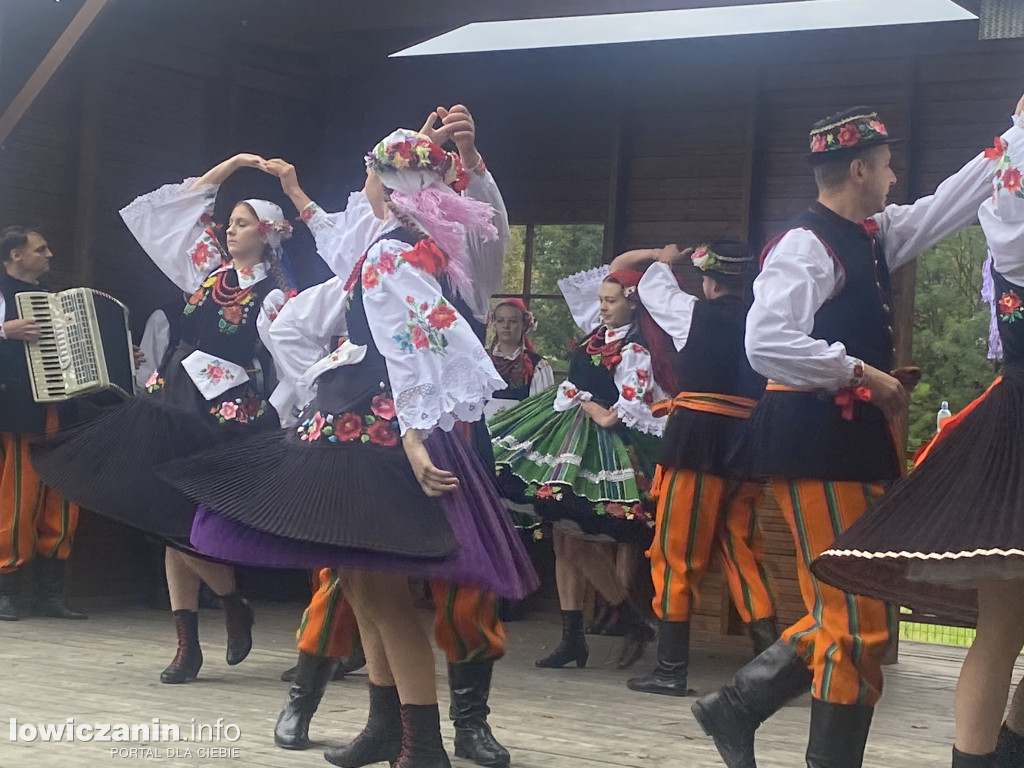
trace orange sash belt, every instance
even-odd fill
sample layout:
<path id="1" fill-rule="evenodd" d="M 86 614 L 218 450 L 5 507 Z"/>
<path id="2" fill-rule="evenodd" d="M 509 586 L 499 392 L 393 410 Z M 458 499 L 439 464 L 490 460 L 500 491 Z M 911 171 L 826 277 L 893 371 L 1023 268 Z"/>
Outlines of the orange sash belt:
<path id="1" fill-rule="evenodd" d="M 675 408 L 682 408 L 744 419 L 748 418 L 758 402 L 753 399 L 737 396 L 713 393 L 687 392 L 681 392 L 673 398 L 657 401 L 652 406 L 652 414 L 656 417 L 668 416 Z"/>
<path id="2" fill-rule="evenodd" d="M 834 403 L 841 408 L 842 419 L 852 422 L 854 414 L 854 405 L 856 401 L 869 402 L 871 398 L 870 390 L 866 387 L 856 387 L 844 388 L 832 393 Z M 769 380 L 765 391 L 798 392 L 821 394 L 826 394 L 825 391 L 807 387 L 796 387 Z"/>

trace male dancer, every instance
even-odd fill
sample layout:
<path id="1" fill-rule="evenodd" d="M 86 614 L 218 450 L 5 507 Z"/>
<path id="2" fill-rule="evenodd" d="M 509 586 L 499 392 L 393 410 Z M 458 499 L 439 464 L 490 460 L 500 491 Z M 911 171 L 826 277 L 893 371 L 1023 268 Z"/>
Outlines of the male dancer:
<path id="1" fill-rule="evenodd" d="M 785 631 L 781 640 L 739 671 L 725 688 L 699 699 L 691 709 L 729 768 L 754 768 L 754 730 L 780 707 L 810 687 L 813 697 L 806 761 L 809 768 L 859 768 L 875 705 L 882 692 L 881 658 L 892 632 L 895 616 L 879 601 L 847 594 L 818 581 L 809 570 L 810 562 L 859 516 L 902 470 L 889 424 L 904 413 L 909 399 L 893 375 L 889 273 L 973 220 L 978 206 L 991 192 L 992 161 L 981 154 L 927 196 L 910 205 L 885 205 L 885 199 L 896 178 L 890 166 L 890 138 L 878 115 L 866 107 L 854 107 L 817 122 L 810 132 L 810 151 L 819 198 L 765 249 L 746 328 L 746 349 L 752 367 L 770 381 L 750 420 L 748 432 L 753 473 L 770 477 L 775 496 L 789 524 L 796 545 L 799 582 L 808 614 Z M 1003 135 L 1012 152 L 1024 149 L 1024 130 L 1013 126 Z"/>

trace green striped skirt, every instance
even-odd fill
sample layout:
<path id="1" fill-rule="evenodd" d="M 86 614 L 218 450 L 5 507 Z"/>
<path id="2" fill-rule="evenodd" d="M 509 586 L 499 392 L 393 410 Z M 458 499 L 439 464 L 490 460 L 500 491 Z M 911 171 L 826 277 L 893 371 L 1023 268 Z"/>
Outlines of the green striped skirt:
<path id="1" fill-rule="evenodd" d="M 600 427 L 579 407 L 560 412 L 553 409 L 558 387 L 552 387 L 525 400 L 514 407 L 495 415 L 487 424 L 491 433 L 497 467 L 512 473 L 526 484 L 525 495 L 536 499 L 556 499 L 566 491 L 594 505 L 594 514 L 628 520 L 653 521 L 653 516 L 647 493 L 655 468 L 661 438 L 621 427 L 607 429 Z"/>

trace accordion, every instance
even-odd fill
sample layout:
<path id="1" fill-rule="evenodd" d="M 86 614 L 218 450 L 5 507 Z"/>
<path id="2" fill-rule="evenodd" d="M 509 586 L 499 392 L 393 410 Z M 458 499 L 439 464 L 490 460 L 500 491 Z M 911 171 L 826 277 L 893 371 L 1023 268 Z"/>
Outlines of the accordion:
<path id="1" fill-rule="evenodd" d="M 88 288 L 76 288 L 57 293 L 41 292 L 22 292 L 15 296 L 19 317 L 36 321 L 40 332 L 38 341 L 25 345 L 33 398 L 36 402 L 51 402 L 64 401 L 75 397 L 111 391 L 123 397 L 129 397 L 135 394 L 135 377 L 133 351 L 126 306 L 109 295 Z"/>

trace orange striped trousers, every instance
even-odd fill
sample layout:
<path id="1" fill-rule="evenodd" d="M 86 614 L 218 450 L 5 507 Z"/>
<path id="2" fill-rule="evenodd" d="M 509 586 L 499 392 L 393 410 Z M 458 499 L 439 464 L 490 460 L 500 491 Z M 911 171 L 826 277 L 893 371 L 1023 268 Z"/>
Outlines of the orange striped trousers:
<path id="1" fill-rule="evenodd" d="M 758 483 L 739 483 L 705 473 L 658 466 L 652 488 L 657 500 L 655 536 L 649 551 L 655 593 L 652 604 L 655 615 L 661 620 L 677 622 L 689 620 L 694 599 L 715 545 L 719 549 L 726 583 L 741 618 L 745 623 L 775 615 L 775 604 L 770 578 L 760 561 L 761 538 L 755 511 L 762 490 Z"/>
<path id="2" fill-rule="evenodd" d="M 883 684 L 881 661 L 895 629 L 896 614 L 882 602 L 842 592 L 816 579 L 809 569 L 815 557 L 830 546 L 837 535 L 856 521 L 883 492 L 885 484 L 804 479 L 796 480 L 773 478 L 773 491 L 792 532 L 797 552 L 797 571 L 801 593 L 808 613 L 785 631 L 783 636 L 808 663 L 814 674 L 812 693 L 815 697 L 832 703 L 874 705 L 881 696 Z"/>
<path id="3" fill-rule="evenodd" d="M 492 592 L 436 580 L 431 582 L 435 613 L 434 628 L 436 641 L 450 663 L 496 660 L 505 654 L 505 632 L 499 617 L 499 602 Z M 305 653 L 317 656 L 340 657 L 350 654 L 358 630 L 353 611 L 342 593 L 336 571 L 324 567 L 318 574 L 319 584 L 303 617 L 297 635 L 299 649 Z"/>
<path id="4" fill-rule="evenodd" d="M 58 559 L 67 559 L 70 555 L 73 537 L 78 522 L 79 508 L 61 497 L 43 484 L 30 463 L 29 449 L 32 439 L 29 435 L 0 431 L 0 573 L 15 570 L 37 554 Z M 51 408 L 47 414 L 47 427 L 56 429 L 56 410 Z"/>

